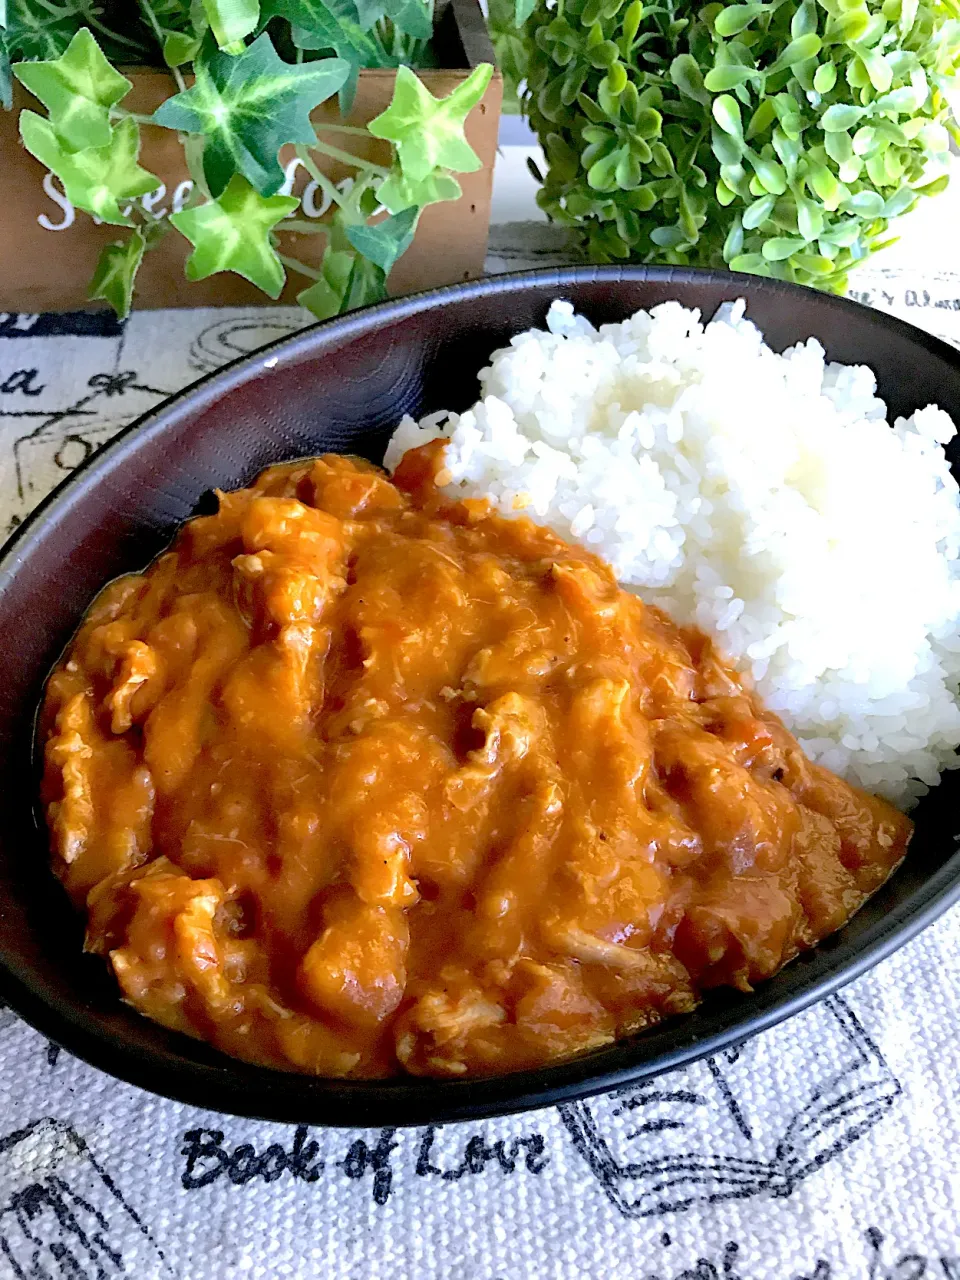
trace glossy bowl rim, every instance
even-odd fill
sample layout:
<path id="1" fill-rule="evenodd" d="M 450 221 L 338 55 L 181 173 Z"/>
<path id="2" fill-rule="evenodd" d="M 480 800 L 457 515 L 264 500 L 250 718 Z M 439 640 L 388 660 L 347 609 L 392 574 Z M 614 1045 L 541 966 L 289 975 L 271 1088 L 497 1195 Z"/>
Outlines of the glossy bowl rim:
<path id="1" fill-rule="evenodd" d="M 723 1007 L 698 1009 L 701 1035 L 683 1037 L 683 1018 L 671 1019 L 638 1040 L 623 1040 L 573 1059 L 535 1070 L 461 1080 L 400 1077 L 389 1080 L 332 1080 L 252 1065 L 214 1053 L 215 1062 L 192 1061 L 175 1052 L 150 1051 L 115 1036 L 77 1004 L 65 999 L 46 1000 L 31 980 L 31 972 L 0 949 L 0 995 L 29 1025 L 89 1064 L 121 1080 L 173 1100 L 227 1114 L 272 1121 L 348 1127 L 423 1125 L 511 1114 L 587 1097 L 663 1074 L 740 1043 L 819 1002 L 896 951 L 960 899 L 960 849 L 861 937 L 818 948 L 784 968 L 796 989 L 786 993 L 766 982 L 751 995 L 747 1011 L 732 1018 Z M 301 362 L 423 310 L 490 294 L 508 294 L 534 285 L 562 290 L 571 285 L 632 282 L 721 283 L 733 297 L 762 293 L 809 299 L 813 290 L 779 281 L 731 272 L 668 267 L 572 266 L 506 274 L 410 295 L 311 326 L 278 339 L 215 370 L 166 399 L 111 438 L 37 505 L 0 552 L 0 612 L 6 587 L 35 540 L 62 511 L 129 451 L 176 421 L 199 415 L 207 406 L 285 359 Z M 960 372 L 960 352 L 936 337 L 884 312 L 871 314 L 907 344 L 924 347 Z M 864 310 L 859 303 L 827 294 L 814 294 L 823 309 Z"/>

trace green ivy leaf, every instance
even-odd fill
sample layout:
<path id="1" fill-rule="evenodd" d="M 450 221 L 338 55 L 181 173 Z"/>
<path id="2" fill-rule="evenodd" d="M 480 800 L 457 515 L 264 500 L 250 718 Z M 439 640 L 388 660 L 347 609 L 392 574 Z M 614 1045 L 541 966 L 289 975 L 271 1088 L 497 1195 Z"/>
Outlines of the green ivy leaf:
<path id="1" fill-rule="evenodd" d="M 326 251 L 321 268 L 323 274 L 321 279 L 298 295 L 297 301 L 321 321 L 358 307 L 381 301 L 386 297 L 386 280 L 383 270 L 358 252 L 334 248 L 331 244 Z"/>
<path id="2" fill-rule="evenodd" d="M 358 255 L 345 250 L 335 250 L 328 246 L 321 266 L 322 278 L 298 295 L 297 302 L 320 320 L 325 320 L 340 314 L 353 270 Z"/>
<path id="3" fill-rule="evenodd" d="M 49 9 L 37 4 L 35 0 L 8 0 L 5 27 L 7 51 L 11 58 L 28 60 L 57 58 L 65 51 L 77 29 L 77 10 L 70 5 L 59 7 L 52 5 Z"/>
<path id="4" fill-rule="evenodd" d="M 302 49 L 332 49 L 336 40 L 344 37 L 356 41 L 371 58 L 377 58 L 377 46 L 369 32 L 369 26 L 363 28 L 359 10 L 353 0 L 261 0 L 261 17 L 264 22 L 274 17 L 284 18 L 290 24 L 294 43 Z M 377 17 L 383 16 L 382 6 L 378 4 Z M 380 65 L 377 61 L 369 65 Z"/>
<path id="5" fill-rule="evenodd" d="M 285 279 L 284 268 L 273 246 L 270 231 L 298 206 L 296 197 L 275 196 L 263 197 L 243 176 L 235 175 L 217 199 L 171 215 L 170 222 L 195 247 L 186 264 L 187 279 L 197 281 L 221 271 L 233 271 L 249 280 L 274 299 L 280 295 Z"/>
<path id="6" fill-rule="evenodd" d="M 127 240 L 105 246 L 101 253 L 89 287 L 88 297 L 92 300 L 103 299 L 112 306 L 119 318 L 123 319 L 128 316 L 131 308 L 136 276 L 144 256 L 146 241 L 141 231 L 137 228 Z"/>
<path id="7" fill-rule="evenodd" d="M 385 276 L 381 269 L 364 256 L 357 254 L 355 258 L 342 302 L 342 310 L 348 311 L 375 303 L 387 297 Z"/>
<path id="8" fill-rule="evenodd" d="M 397 171 L 392 172 L 381 184 L 377 192 L 379 200 L 391 214 L 399 214 L 402 210 L 415 206 L 422 208 L 431 204 L 460 199 L 463 190 L 455 178 L 441 170 L 431 174 L 418 182 L 412 182 Z"/>
<path id="9" fill-rule="evenodd" d="M 532 14 L 536 6 L 536 0 L 515 0 L 514 21 L 517 28 L 523 26 Z"/>
<path id="10" fill-rule="evenodd" d="M 13 103 L 13 84 L 11 63 L 7 45 L 6 32 L 0 29 L 0 102 L 7 111 L 11 110 Z"/>
<path id="11" fill-rule="evenodd" d="M 74 205 L 113 225 L 130 225 L 129 219 L 121 211 L 121 206 L 156 189 L 160 180 L 137 164 L 140 141 L 136 123 L 129 117 L 113 128 L 109 145 L 72 152 L 65 148 L 49 120 L 33 112 L 23 111 L 20 117 L 20 133 L 27 150 L 61 179 L 67 197 Z"/>
<path id="12" fill-rule="evenodd" d="M 347 228 L 346 235 L 353 248 L 377 265 L 387 277 L 398 258 L 402 256 L 413 240 L 420 210 L 412 206 L 395 215 L 391 215 L 374 225 L 360 225 Z"/>
<path id="13" fill-rule="evenodd" d="M 58 59 L 18 64 L 13 71 L 17 78 L 47 108 L 59 138 L 71 151 L 108 146 L 111 140 L 110 109 L 123 99 L 132 87 L 131 82 L 115 70 L 107 60 L 89 29 L 84 27 L 76 33 L 65 52 Z"/>
<path id="14" fill-rule="evenodd" d="M 195 86 L 166 100 L 152 119 L 163 127 L 204 136 L 203 169 L 211 193 L 215 198 L 224 192 L 233 174 L 240 172 L 261 195 L 273 195 L 283 185 L 284 175 L 277 154 L 284 143 L 314 143 L 317 137 L 310 121 L 310 112 L 339 89 L 349 74 L 349 65 L 341 59 L 326 59 L 295 67 L 280 60 L 266 32 L 237 57 L 204 48 L 196 66 Z"/>
<path id="15" fill-rule="evenodd" d="M 386 15 L 398 30 L 418 40 L 429 40 L 433 33 L 433 20 L 432 9 L 422 0 L 381 0 Z"/>
<path id="16" fill-rule="evenodd" d="M 168 67 L 177 67 L 192 60 L 197 56 L 202 42 L 197 36 L 188 33 L 174 32 L 166 37 L 163 47 L 164 61 Z"/>
<path id="17" fill-rule="evenodd" d="M 260 19 L 259 0 L 202 0 L 204 13 L 218 45 L 223 49 L 236 45 L 257 29 Z"/>
<path id="18" fill-rule="evenodd" d="M 359 23 L 365 31 L 369 31 L 385 14 L 383 0 L 354 0 Z M 334 0 L 339 4 L 347 4 L 352 0 Z"/>
<path id="19" fill-rule="evenodd" d="M 491 64 L 480 64 L 462 84 L 458 85 L 446 98 L 436 99 L 426 88 L 412 70 L 404 66 L 398 68 L 394 94 L 390 106 L 368 125 L 369 133 L 396 144 L 400 166 L 404 176 L 415 182 L 424 179 L 436 168 L 443 167 L 459 172 L 473 172 L 481 167 L 481 161 L 463 135 L 466 118 L 484 95 L 493 71 Z"/>
<path id="20" fill-rule="evenodd" d="M 263 17 L 283 17 L 291 24 L 293 41 L 298 48 L 306 50 L 331 50 L 350 65 L 350 72 L 339 92 L 341 113 L 347 115 L 352 108 L 360 70 L 364 68 L 394 66 L 395 61 L 370 34 L 374 23 L 384 13 L 379 3 L 373 11 L 362 10 L 351 0 L 263 0 L 261 7 Z"/>
<path id="21" fill-rule="evenodd" d="M 185 4 L 188 11 L 188 25 L 199 38 L 203 39 L 209 30 L 209 22 L 204 5 L 203 0 L 171 0 L 175 4 Z M 157 0 L 152 0 L 156 9 Z"/>

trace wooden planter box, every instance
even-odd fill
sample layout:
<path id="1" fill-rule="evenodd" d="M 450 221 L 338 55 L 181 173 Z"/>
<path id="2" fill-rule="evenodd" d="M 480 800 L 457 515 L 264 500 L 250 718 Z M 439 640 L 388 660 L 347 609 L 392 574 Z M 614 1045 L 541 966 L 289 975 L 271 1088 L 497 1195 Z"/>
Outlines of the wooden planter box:
<path id="1" fill-rule="evenodd" d="M 38 108 L 34 99 L 17 83 L 13 111 L 0 113 L 0 311 L 39 313 L 92 307 L 87 297 L 88 285 L 102 246 L 116 240 L 122 229 L 95 224 L 88 214 L 71 209 L 58 182 L 22 147 L 17 130 L 20 108 Z M 476 173 L 457 175 L 464 193 L 460 201 L 429 206 L 422 215 L 415 240 L 391 274 L 390 290 L 398 294 L 474 278 L 482 273 L 487 243 L 492 181 L 502 95 L 502 78 L 497 70 L 484 97 L 468 118 L 465 134 L 484 164 Z M 139 308 L 226 306 L 270 303 L 264 294 L 237 275 L 228 272 L 193 284 L 184 280 L 183 265 L 192 248 L 182 236 L 171 232 L 146 257 L 139 274 L 135 305 Z M 495 61 L 477 0 L 451 0 L 438 23 L 436 45 L 445 69 L 418 72 L 433 95 L 447 95 L 478 63 Z M 163 187 L 146 199 L 161 217 L 182 206 L 191 189 L 178 135 L 165 129 L 144 127 L 141 163 L 162 179 Z M 387 108 L 393 92 L 393 70 L 362 70 L 350 123 L 363 125 Z M 134 86 L 123 106 L 139 113 L 151 113 L 176 89 L 169 74 L 161 69 L 137 69 L 127 72 Z M 296 216 L 321 221 L 326 211 L 317 187 L 289 151 L 279 156 L 287 169 L 289 189 L 302 200 Z M 285 235 L 286 251 L 311 266 L 320 263 L 326 237 L 307 234 Z M 291 304 L 310 281 L 291 272 L 279 302 Z M 367 153 L 374 161 L 389 163 L 389 144 L 371 138 Z M 317 155 L 321 169 L 337 182 L 352 171 Z M 335 100 L 317 109 L 313 119 L 339 118 Z"/>

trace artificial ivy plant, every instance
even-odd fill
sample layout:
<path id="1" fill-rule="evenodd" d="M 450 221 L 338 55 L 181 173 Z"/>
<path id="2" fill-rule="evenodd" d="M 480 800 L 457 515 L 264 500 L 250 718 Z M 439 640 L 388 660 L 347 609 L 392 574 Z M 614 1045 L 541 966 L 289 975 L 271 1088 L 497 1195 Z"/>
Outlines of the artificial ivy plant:
<path id="1" fill-rule="evenodd" d="M 464 137 L 465 118 L 484 95 L 493 67 L 481 64 L 445 98 L 435 99 L 411 68 L 433 65 L 433 0 L 116 0 L 0 0 L 0 90 L 9 109 L 15 76 L 46 110 L 22 110 L 19 129 L 25 147 L 60 179 L 68 199 L 78 208 L 124 232 L 102 251 L 91 285 L 91 297 L 105 299 L 122 317 L 130 311 L 138 268 L 162 235 L 181 234 L 192 244 L 185 271 L 190 281 L 233 270 L 276 299 L 290 270 L 309 280 L 297 299 L 321 320 L 383 297 L 389 271 L 411 242 L 423 207 L 462 195 L 455 174 L 476 171 L 482 163 Z M 185 206 L 165 220 L 154 216 L 147 199 L 161 181 L 139 163 L 143 131 L 173 129 L 181 139 L 194 190 Z M 279 149 L 288 145 L 331 203 L 332 217 L 320 224 L 292 216 L 299 201 L 285 194 Z M 363 128 L 343 123 L 353 104 L 359 72 L 366 67 L 397 68 L 395 90 L 389 108 Z M 122 106 L 133 85 L 120 68 L 145 63 L 169 68 L 172 94 L 151 116 L 139 115 Z M 317 270 L 284 253 L 284 232 L 310 232 L 327 236 L 323 260 Z M 376 164 L 353 150 L 372 137 L 390 143 L 390 165 Z M 353 179 L 336 185 L 319 167 L 322 156 L 348 167 Z M 318 125 L 311 118 L 314 108 L 338 94 L 339 117 Z"/>

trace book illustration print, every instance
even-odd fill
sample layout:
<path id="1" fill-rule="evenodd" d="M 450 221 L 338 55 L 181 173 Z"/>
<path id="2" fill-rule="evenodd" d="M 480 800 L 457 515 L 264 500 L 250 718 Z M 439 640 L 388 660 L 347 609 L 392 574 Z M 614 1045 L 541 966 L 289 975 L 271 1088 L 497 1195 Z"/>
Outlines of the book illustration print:
<path id="1" fill-rule="evenodd" d="M 697 1204 L 744 1199 L 763 1194 L 788 1197 L 803 1179 L 840 1154 L 879 1122 L 903 1091 L 878 1048 L 844 998 L 834 995 L 819 1005 L 817 1051 L 800 1062 L 791 1032 L 783 1025 L 745 1045 L 676 1072 L 593 1099 L 560 1105 L 560 1115 L 576 1150 L 588 1164 L 611 1203 L 628 1219 L 685 1210 Z M 778 1105 L 756 1108 L 750 1099 L 769 1098 L 774 1087 Z"/>
<path id="2" fill-rule="evenodd" d="M 22 1280 L 68 1276 L 76 1280 L 108 1280 L 112 1277 L 134 1274 L 159 1277 L 171 1274 L 149 1229 L 129 1204 L 111 1176 L 92 1155 L 82 1137 L 69 1125 L 47 1116 L 0 1139 L 0 1272 Z"/>

